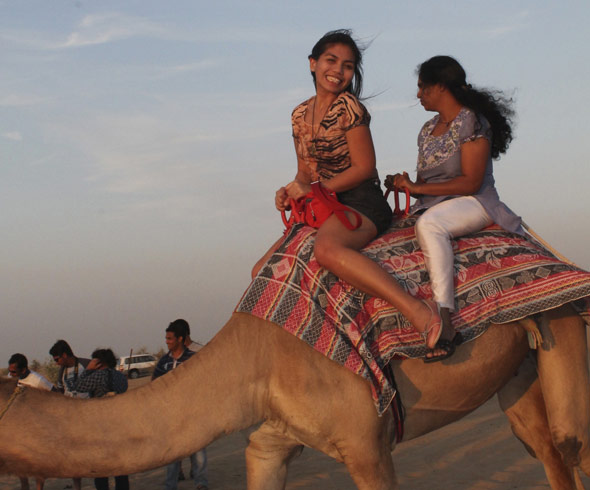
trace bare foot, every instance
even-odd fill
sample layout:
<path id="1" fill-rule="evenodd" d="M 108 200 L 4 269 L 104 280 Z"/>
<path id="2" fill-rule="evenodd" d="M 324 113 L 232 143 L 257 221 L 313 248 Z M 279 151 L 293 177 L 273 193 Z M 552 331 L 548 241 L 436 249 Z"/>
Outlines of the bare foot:
<path id="1" fill-rule="evenodd" d="M 422 302 L 428 315 L 427 320 L 423 323 L 424 327 L 422 333 L 425 339 L 428 348 L 433 349 L 441 336 L 443 328 L 442 321 L 438 311 L 438 307 L 434 301 L 430 299 L 422 300 Z"/>
<path id="2" fill-rule="evenodd" d="M 442 323 L 442 331 L 439 340 L 444 340 L 450 342 L 454 339 L 456 334 L 455 330 L 452 326 L 450 314 L 450 310 L 445 307 L 441 307 L 439 311 Z M 432 359 L 440 357 L 448 357 L 449 353 L 448 349 L 437 348 L 435 344 L 431 349 L 431 351 L 426 354 L 426 359 Z"/>

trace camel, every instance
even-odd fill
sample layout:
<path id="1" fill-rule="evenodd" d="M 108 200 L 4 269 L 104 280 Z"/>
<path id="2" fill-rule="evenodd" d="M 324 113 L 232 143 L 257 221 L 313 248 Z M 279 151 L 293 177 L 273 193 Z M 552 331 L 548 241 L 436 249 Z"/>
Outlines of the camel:
<path id="1" fill-rule="evenodd" d="M 345 464 L 359 490 L 389 490 L 398 488 L 391 452 L 395 444 L 393 418 L 389 410 L 381 417 L 377 414 L 368 381 L 330 360 L 277 325 L 246 313 L 234 313 L 228 322 L 200 352 L 176 370 L 140 388 L 115 397 L 82 401 L 28 388 L 21 392 L 13 380 L 0 380 L 0 473 L 44 477 L 91 477 L 141 472 L 180 459 L 231 432 L 253 427 L 246 453 L 248 490 L 284 490 L 289 463 L 306 446 L 315 448 Z M 452 358 L 435 364 L 425 364 L 419 359 L 393 361 L 393 368 L 406 413 L 404 440 L 412 439 L 461 418 L 497 394 L 515 434 L 543 464 L 552 489 L 576 489 L 576 466 L 590 474 L 590 392 L 585 325 L 568 305 L 544 313 L 539 326 L 544 339 L 533 363 L 525 332 L 518 322 L 491 326 L 481 337 L 460 346 Z"/>

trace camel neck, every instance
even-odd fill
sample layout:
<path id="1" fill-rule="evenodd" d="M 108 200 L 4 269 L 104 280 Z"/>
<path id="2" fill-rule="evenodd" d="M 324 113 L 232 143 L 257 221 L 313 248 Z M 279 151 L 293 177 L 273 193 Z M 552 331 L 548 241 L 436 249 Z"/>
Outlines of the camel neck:
<path id="1" fill-rule="evenodd" d="M 255 354 L 257 345 L 265 342 L 260 333 L 244 327 L 243 322 L 233 320 L 206 346 L 181 365 L 146 385 L 117 396 L 89 400 L 75 399 L 39 390 L 30 390 L 19 396 L 19 409 L 7 411 L 0 425 L 0 440 L 9 440 L 14 428 L 18 426 L 19 440 L 36 440 L 35 450 L 22 452 L 20 445 L 10 444 L 1 446 L 0 470 L 10 462 L 11 471 L 17 472 L 24 467 L 28 474 L 47 475 L 58 478 L 135 473 L 163 465 L 182 458 L 206 446 L 223 434 L 248 428 L 264 419 L 264 400 L 268 398 L 267 387 L 271 369 L 267 352 Z M 92 449 L 78 452 L 76 458 L 76 474 L 72 474 L 68 453 L 63 451 L 63 440 L 75 442 L 75 447 Z M 14 389 L 14 384 L 0 380 L 0 399 L 4 404 Z M 41 440 L 39 427 L 51 426 L 51 433 L 59 436 Z M 36 421 L 30 424 L 22 424 L 22 420 Z"/>

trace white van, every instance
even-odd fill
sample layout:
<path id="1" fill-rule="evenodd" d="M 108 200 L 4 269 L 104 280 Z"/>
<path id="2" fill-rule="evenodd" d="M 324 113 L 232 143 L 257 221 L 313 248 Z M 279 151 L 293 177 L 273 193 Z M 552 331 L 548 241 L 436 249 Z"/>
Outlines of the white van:
<path id="1" fill-rule="evenodd" d="M 137 355 L 121 357 L 117 361 L 116 369 L 121 372 L 127 375 L 129 378 L 134 379 L 142 376 L 151 375 L 157 363 L 157 360 L 155 356 L 148 354 L 139 354 Z"/>

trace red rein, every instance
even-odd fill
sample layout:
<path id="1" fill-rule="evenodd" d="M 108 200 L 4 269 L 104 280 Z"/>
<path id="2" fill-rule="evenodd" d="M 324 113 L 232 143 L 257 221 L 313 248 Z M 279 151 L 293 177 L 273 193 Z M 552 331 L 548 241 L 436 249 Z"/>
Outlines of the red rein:
<path id="1" fill-rule="evenodd" d="M 282 211 L 282 219 L 288 231 L 294 224 L 301 223 L 318 228 L 334 213 L 349 230 L 354 230 L 360 227 L 362 220 L 361 215 L 354 210 L 338 202 L 335 192 L 327 190 L 318 182 L 311 183 L 311 191 L 307 194 L 297 200 L 290 199 L 290 216 L 288 219 L 285 211 Z M 355 222 L 353 225 L 346 213 L 352 213 Z"/>
<path id="2" fill-rule="evenodd" d="M 410 193 L 408 189 L 404 190 L 406 198 L 405 209 L 402 211 L 399 204 L 399 195 L 400 189 L 394 186 L 394 204 L 395 206 L 393 212 L 394 216 L 398 218 L 404 217 L 408 215 L 410 208 Z M 392 189 L 387 189 L 384 196 L 386 200 L 387 199 Z"/>
<path id="3" fill-rule="evenodd" d="M 338 202 L 335 192 L 327 190 L 318 182 L 311 183 L 311 191 L 303 197 L 296 200 L 290 199 L 290 215 L 287 219 L 286 210 L 281 212 L 283 222 L 287 231 L 294 225 L 300 223 L 316 228 L 318 228 L 334 213 L 349 230 L 355 230 L 359 228 L 362 222 L 360 214 L 354 210 Z M 393 211 L 394 216 L 398 218 L 404 217 L 409 213 L 410 205 L 410 194 L 409 190 L 405 190 L 406 201 L 404 210 L 401 210 L 399 202 L 399 189 L 394 187 L 394 201 L 395 207 Z M 355 222 L 354 225 L 347 215 L 347 212 L 352 214 Z M 389 196 L 391 189 L 388 189 L 385 194 L 385 200 Z"/>

